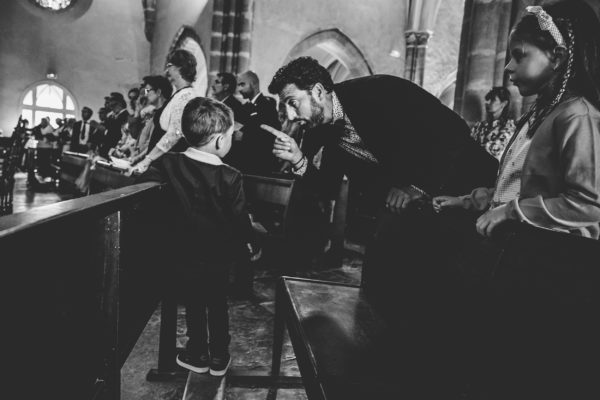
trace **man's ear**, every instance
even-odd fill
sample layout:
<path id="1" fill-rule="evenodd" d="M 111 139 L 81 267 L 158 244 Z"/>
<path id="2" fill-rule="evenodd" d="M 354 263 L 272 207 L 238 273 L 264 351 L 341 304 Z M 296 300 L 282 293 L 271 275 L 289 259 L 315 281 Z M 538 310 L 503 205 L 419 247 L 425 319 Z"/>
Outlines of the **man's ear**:
<path id="1" fill-rule="evenodd" d="M 316 100 L 318 100 L 322 101 L 325 96 L 326 92 L 324 87 L 321 83 L 317 82 L 313 87 L 312 86 L 311 93 Z"/>
<path id="2" fill-rule="evenodd" d="M 552 58 L 552 60 L 554 63 L 553 69 L 557 69 L 566 62 L 567 62 L 568 56 L 568 52 L 566 48 L 562 46 L 556 46 L 553 51 Z"/>

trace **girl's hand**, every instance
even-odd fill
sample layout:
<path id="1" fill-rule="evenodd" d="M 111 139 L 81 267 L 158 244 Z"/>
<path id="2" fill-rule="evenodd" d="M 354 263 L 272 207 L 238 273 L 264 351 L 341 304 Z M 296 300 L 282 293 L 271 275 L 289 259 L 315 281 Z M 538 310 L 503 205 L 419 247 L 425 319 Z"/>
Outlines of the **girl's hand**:
<path id="1" fill-rule="evenodd" d="M 502 205 L 488 211 L 479 217 L 476 223 L 476 228 L 478 233 L 484 236 L 490 237 L 492 233 L 496 226 L 509 219 L 507 215 L 506 205 Z"/>
<path id="2" fill-rule="evenodd" d="M 435 212 L 439 212 L 446 208 L 456 208 L 464 206 L 462 200 L 458 197 L 450 196 L 438 196 L 433 198 L 432 203 Z"/>

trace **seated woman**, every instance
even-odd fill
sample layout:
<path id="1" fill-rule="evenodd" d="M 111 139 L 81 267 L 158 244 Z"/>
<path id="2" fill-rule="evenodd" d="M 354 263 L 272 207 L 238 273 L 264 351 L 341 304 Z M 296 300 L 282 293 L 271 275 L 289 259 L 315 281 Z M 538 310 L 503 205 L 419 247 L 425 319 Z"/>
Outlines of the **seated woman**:
<path id="1" fill-rule="evenodd" d="M 500 159 L 507 144 L 515 132 L 515 124 L 513 119 L 509 118 L 510 98 L 510 92 L 504 87 L 493 87 L 485 96 L 486 119 L 475 124 L 471 130 L 471 137 L 475 140 L 492 155 L 498 159 Z"/>

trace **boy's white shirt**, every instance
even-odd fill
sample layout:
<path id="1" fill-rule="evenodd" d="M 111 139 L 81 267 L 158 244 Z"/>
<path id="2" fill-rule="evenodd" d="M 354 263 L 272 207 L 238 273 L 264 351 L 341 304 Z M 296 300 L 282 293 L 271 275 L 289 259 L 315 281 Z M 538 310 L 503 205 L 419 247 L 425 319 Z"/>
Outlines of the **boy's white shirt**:
<path id="1" fill-rule="evenodd" d="M 182 153 L 189 158 L 196 161 L 205 163 L 213 165 L 222 165 L 223 161 L 217 155 L 200 150 L 190 147 Z"/>

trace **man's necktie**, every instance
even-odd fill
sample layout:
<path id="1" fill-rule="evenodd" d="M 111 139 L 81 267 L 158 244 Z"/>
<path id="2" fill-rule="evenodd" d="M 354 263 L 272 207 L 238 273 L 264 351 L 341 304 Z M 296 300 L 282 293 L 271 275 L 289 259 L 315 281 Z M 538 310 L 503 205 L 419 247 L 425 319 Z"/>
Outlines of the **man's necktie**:
<path id="1" fill-rule="evenodd" d="M 80 134 L 81 141 L 85 141 L 86 135 L 86 127 L 87 121 L 84 121 L 82 122 L 81 135 Z"/>

